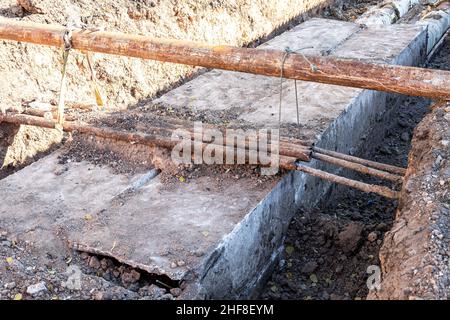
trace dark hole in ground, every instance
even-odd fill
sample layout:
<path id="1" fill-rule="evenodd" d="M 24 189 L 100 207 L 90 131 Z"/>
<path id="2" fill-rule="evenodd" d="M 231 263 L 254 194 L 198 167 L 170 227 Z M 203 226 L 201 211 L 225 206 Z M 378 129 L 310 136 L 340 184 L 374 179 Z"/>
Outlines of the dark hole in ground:
<path id="1" fill-rule="evenodd" d="M 122 286 L 131 291 L 137 292 L 141 296 L 145 296 L 154 299 L 160 299 L 169 294 L 175 297 L 179 296 L 184 288 L 184 282 L 172 279 L 165 275 L 161 275 L 153 274 L 141 269 L 135 268 L 123 263 L 112 257 L 89 254 L 85 252 L 81 252 L 80 256 L 83 262 L 82 268 L 84 273 L 94 275 L 102 278 L 118 286 Z"/>

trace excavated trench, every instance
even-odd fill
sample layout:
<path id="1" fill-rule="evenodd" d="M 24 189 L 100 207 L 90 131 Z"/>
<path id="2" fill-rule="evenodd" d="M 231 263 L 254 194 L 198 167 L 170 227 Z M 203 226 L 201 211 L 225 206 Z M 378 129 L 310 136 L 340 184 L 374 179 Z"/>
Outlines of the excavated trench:
<path id="1" fill-rule="evenodd" d="M 261 295 L 262 299 L 318 299 L 322 300 L 335 299 L 365 299 L 368 293 L 366 281 L 368 277 L 367 268 L 373 265 L 380 267 L 379 252 L 385 232 L 391 228 L 395 219 L 398 201 L 346 188 L 339 187 L 335 194 L 323 198 L 315 210 L 300 210 L 291 223 L 285 239 L 285 248 L 278 267 L 272 275 Z M 415 127 L 427 113 L 428 101 L 412 98 L 404 102 L 387 124 L 383 144 L 372 145 L 370 140 L 367 141 L 371 148 L 363 153 L 365 158 L 406 168 L 412 134 Z M 356 179 L 369 183 L 383 183 L 367 176 L 357 175 Z"/>
<path id="2" fill-rule="evenodd" d="M 368 194 L 344 187 L 336 187 L 319 202 L 315 209 L 302 208 L 291 221 L 284 240 L 284 250 L 279 258 L 279 263 L 265 285 L 259 297 L 265 299 L 365 299 L 369 291 L 366 284 L 368 266 L 380 266 L 379 253 L 385 233 L 390 230 L 394 222 L 398 203 L 372 194 Z M 77 263 L 89 278 L 88 290 L 72 294 L 79 298 L 108 299 L 172 299 L 181 295 L 186 286 L 184 282 L 167 276 L 149 272 L 120 262 L 113 257 L 75 251 L 69 261 Z M 420 98 L 407 98 L 394 112 L 387 123 L 383 123 L 385 131 L 382 144 L 371 141 L 369 132 L 365 145 L 356 156 L 406 168 L 414 129 L 427 113 L 430 101 Z M 117 169 L 119 173 L 130 174 L 146 172 L 154 168 L 153 163 L 146 163 L 147 153 L 134 146 L 112 146 L 101 140 L 88 142 L 82 139 L 68 137 L 68 142 L 64 141 L 69 148 L 69 152 L 60 156 L 61 164 L 84 161 L 101 164 L 108 164 Z M 7 277 L 8 288 L 0 292 L 0 297 L 11 297 L 22 286 L 27 286 L 37 279 L 50 278 L 49 282 L 54 284 L 38 297 L 51 298 L 63 294 L 57 288 L 57 283 L 66 277 L 48 271 L 62 267 L 61 263 L 55 262 L 55 266 L 47 265 L 33 274 L 29 280 L 25 271 L 17 280 Z M 0 236 L 3 244 L 0 251 L 1 256 L 24 256 L 22 262 L 32 260 L 26 253 L 29 244 L 12 241 L 0 227 Z M 373 1 L 355 1 L 354 8 L 344 5 L 341 10 L 328 10 L 325 15 L 352 21 L 368 9 L 360 3 L 373 4 Z M 448 54 L 450 48 L 448 40 L 426 67 L 450 70 L 450 61 Z M 383 182 L 367 176 L 345 172 L 348 176 L 368 183 L 383 184 Z M 0 170 L 0 180 L 24 166 L 11 166 Z M 196 173 L 187 169 L 174 178 L 195 177 Z M 243 172 L 226 169 L 230 176 L 244 176 Z M 2 135 L 9 138 L 11 130 L 2 126 Z M 45 148 L 44 153 L 36 152 L 41 157 L 54 150 Z M 56 144 L 59 137 L 52 136 L 48 140 L 55 139 Z M 31 163 L 36 159 L 29 159 L 25 164 Z M 56 261 L 56 257 L 49 257 L 51 261 Z M 83 117 L 78 110 L 76 115 Z"/>
<path id="3" fill-rule="evenodd" d="M 315 210 L 300 210 L 290 224 L 285 241 L 285 248 L 278 266 L 267 283 L 260 297 L 264 299 L 317 299 L 321 300 L 336 299 L 365 299 L 369 292 L 367 281 L 373 270 L 368 269 L 371 265 L 381 269 L 380 252 L 386 232 L 390 231 L 395 221 L 399 203 L 396 201 L 346 188 L 339 187 L 337 191 L 329 197 L 324 197 Z M 408 167 L 408 157 L 415 128 L 431 110 L 432 102 L 422 98 L 409 98 L 394 112 L 387 124 L 382 143 L 374 144 L 367 140 L 367 149 L 360 152 L 361 157 L 402 167 Z M 450 35 L 444 39 L 444 44 L 424 67 L 450 71 Z M 370 183 L 383 183 L 367 176 L 357 175 L 357 179 Z M 400 294 L 384 294 L 383 299 L 408 297 Z M 397 266 L 402 264 L 401 260 L 390 262 Z M 431 150 L 423 150 L 424 154 L 435 152 Z M 389 244 L 385 246 L 384 251 L 389 251 Z M 393 287 L 398 291 L 402 291 L 402 287 Z M 411 167 L 412 172 L 420 169 Z M 372 292 L 372 298 L 376 296 L 376 292 Z M 400 286 L 405 284 L 396 283 Z"/>

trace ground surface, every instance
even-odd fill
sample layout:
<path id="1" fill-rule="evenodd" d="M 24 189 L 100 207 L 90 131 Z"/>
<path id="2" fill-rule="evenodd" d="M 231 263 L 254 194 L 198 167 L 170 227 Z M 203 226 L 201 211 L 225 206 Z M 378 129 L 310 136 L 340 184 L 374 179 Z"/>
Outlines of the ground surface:
<path id="1" fill-rule="evenodd" d="M 365 299 L 368 293 L 366 282 L 368 278 L 367 268 L 371 265 L 381 266 L 379 255 L 381 245 L 386 231 L 390 230 L 394 222 L 398 201 L 390 201 L 383 198 L 349 189 L 345 191 L 344 195 L 336 199 L 325 201 L 320 208 L 312 212 L 300 212 L 292 222 L 287 234 L 285 251 L 279 267 L 268 282 L 261 298 L 270 299 Z M 428 111 L 429 102 L 420 98 L 410 98 L 400 107 L 398 112 L 391 120 L 390 127 L 386 132 L 384 143 L 369 151 L 365 157 L 381 162 L 406 167 L 408 162 L 408 154 L 411 148 L 411 138 L 414 129 Z M 429 63 L 428 67 L 446 70 L 450 70 L 449 41 Z M 396 260 L 390 261 L 391 265 L 401 265 L 398 254 Z M 404 283 L 397 282 L 397 288 L 405 287 Z M 425 126 L 433 125 L 430 120 Z M 440 191 L 436 186 L 435 192 Z M 391 283 L 391 287 L 396 285 Z"/>
<path id="2" fill-rule="evenodd" d="M 293 221 L 286 238 L 286 251 L 278 269 L 273 275 L 261 297 L 279 299 L 344 299 L 365 298 L 367 291 L 365 284 L 367 277 L 366 270 L 368 265 L 379 265 L 378 254 L 384 234 L 393 225 L 396 203 L 352 190 L 347 190 L 346 196 L 336 199 L 334 206 L 324 202 L 321 207 L 314 212 L 301 212 Z M 0 299 L 110 299 L 171 299 L 179 295 L 183 284 L 170 282 L 168 279 L 152 277 L 144 272 L 124 266 L 113 260 L 85 254 L 81 255 L 74 253 L 62 259 L 48 256 L 44 263 L 36 258 L 34 246 L 14 241 L 0 228 Z M 412 130 L 425 113 L 427 103 L 420 99 L 409 99 L 392 121 L 391 128 L 387 131 L 384 145 L 369 151 L 368 157 L 383 162 L 406 166 Z M 344 4 L 342 13 L 330 12 L 331 16 L 351 21 L 376 1 L 353 1 L 354 5 Z M 103 159 L 104 153 L 97 154 L 84 150 L 82 154 L 74 142 L 72 152 L 60 161 L 74 161 L 85 160 L 105 162 L 120 161 L 120 159 L 111 158 Z M 70 290 L 67 284 L 71 270 L 65 273 L 68 263 L 74 263 L 80 266 L 83 274 L 82 280 L 82 290 Z M 432 62 L 429 66 L 444 69 L 449 67 L 448 51 L 448 46 Z M 187 171 L 182 174 L 187 177 L 198 173 Z M 10 14 L 11 7 L 2 10 L 6 15 Z M 229 172 L 230 178 L 234 177 L 235 172 Z M 39 284 L 45 281 L 45 288 Z"/>

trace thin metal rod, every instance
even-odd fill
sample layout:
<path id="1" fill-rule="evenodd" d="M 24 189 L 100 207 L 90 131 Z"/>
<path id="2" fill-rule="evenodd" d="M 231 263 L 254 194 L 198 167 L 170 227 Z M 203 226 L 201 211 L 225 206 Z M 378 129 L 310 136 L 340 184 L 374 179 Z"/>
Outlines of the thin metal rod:
<path id="1" fill-rule="evenodd" d="M 330 156 L 336 158 L 345 160 L 351 162 L 357 163 L 374 168 L 399 175 L 404 176 L 407 169 L 391 165 L 380 163 L 373 161 L 360 158 L 344 154 L 328 150 L 320 148 L 314 146 L 313 148 L 312 148 L 314 152 Z"/>
<path id="2" fill-rule="evenodd" d="M 330 163 L 337 166 L 346 168 L 382 179 L 392 181 L 398 183 L 402 183 L 402 176 L 400 176 L 383 171 L 365 166 L 361 164 L 351 162 L 337 158 L 318 153 L 313 152 L 311 157 L 319 160 Z"/>
<path id="3" fill-rule="evenodd" d="M 51 114 L 51 115 L 53 119 L 57 119 L 57 110 L 47 111 L 34 108 L 26 108 L 22 113 L 22 114 L 39 117 L 44 117 L 44 118 L 48 115 L 46 114 Z M 65 114 L 64 117 L 65 120 L 69 121 L 73 121 L 77 120 L 73 117 Z"/>
<path id="4" fill-rule="evenodd" d="M 397 199 L 399 196 L 399 192 L 388 188 L 383 186 L 369 184 L 339 176 L 317 169 L 306 166 L 295 162 L 294 158 L 291 158 L 280 156 L 280 167 L 287 170 L 297 170 L 316 177 L 330 181 L 336 183 L 348 186 L 368 193 L 375 193 L 384 197 L 392 199 Z"/>

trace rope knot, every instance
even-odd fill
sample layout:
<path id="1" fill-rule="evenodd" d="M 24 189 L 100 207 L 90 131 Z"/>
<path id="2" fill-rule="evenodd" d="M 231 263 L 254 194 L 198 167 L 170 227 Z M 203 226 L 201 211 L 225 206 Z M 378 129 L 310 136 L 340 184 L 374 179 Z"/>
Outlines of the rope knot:
<path id="1" fill-rule="evenodd" d="M 72 48 L 72 30 L 70 29 L 66 29 L 63 35 L 64 50 L 67 51 L 71 50 Z"/>

